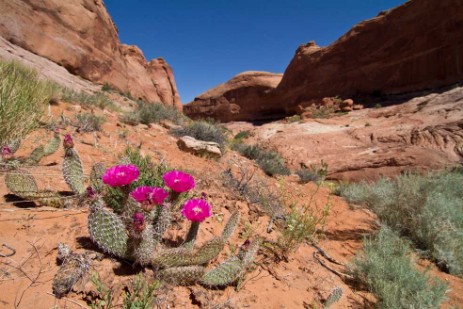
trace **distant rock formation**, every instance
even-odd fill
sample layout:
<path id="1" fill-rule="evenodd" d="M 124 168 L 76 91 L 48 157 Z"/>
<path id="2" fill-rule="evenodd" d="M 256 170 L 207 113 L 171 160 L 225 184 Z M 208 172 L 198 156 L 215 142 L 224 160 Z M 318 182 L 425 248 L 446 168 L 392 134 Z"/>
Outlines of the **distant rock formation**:
<path id="1" fill-rule="evenodd" d="M 274 115 L 274 110 L 272 106 L 264 105 L 261 102 L 266 99 L 267 94 L 276 88 L 282 77 L 282 74 L 253 71 L 248 71 L 237 75 L 227 82 L 213 88 L 195 98 L 194 101 L 184 106 L 183 110 L 190 118 L 211 117 L 224 122 L 232 121 L 260 119 L 271 119 Z M 275 106 L 275 110 L 280 110 L 280 106 Z"/>
<path id="2" fill-rule="evenodd" d="M 382 12 L 376 17 L 358 24 L 328 47 L 320 48 L 313 43 L 300 47 L 285 72 L 283 78 L 276 91 L 276 95 L 281 103 L 285 105 L 285 110 L 289 112 L 299 104 L 313 99 L 334 96 L 345 98 L 371 97 L 388 94 L 398 94 L 445 86 L 463 81 L 463 0 L 411 0 L 400 6 L 387 12 Z"/>
<path id="3" fill-rule="evenodd" d="M 321 101 L 325 97 L 353 98 L 357 102 L 364 102 L 375 97 L 408 93 L 452 85 L 463 81 L 463 0 L 411 0 L 396 8 L 382 13 L 376 17 L 358 24 L 328 47 L 322 48 L 311 42 L 298 48 L 294 57 L 285 71 L 281 81 L 275 90 L 268 89 L 264 92 L 252 89 L 250 84 L 245 91 L 235 92 L 227 97 L 233 97 L 233 103 L 220 97 L 202 99 L 207 92 L 188 105 L 186 112 L 196 117 L 210 116 L 223 121 L 236 120 L 261 120 L 295 114 L 299 105 L 306 107 Z M 229 112 L 231 103 L 242 108 L 252 106 L 252 112 Z"/>
<path id="4" fill-rule="evenodd" d="M 140 49 L 135 46 L 124 45 L 120 43 L 117 29 L 107 11 L 102 0 L 73 0 L 61 1 L 43 0 L 39 1 L 29 0 L 9 0 L 0 2 L 0 36 L 12 43 L 63 66 L 70 72 L 91 81 L 102 84 L 106 83 L 124 93 L 129 93 L 135 98 L 139 98 L 153 102 L 161 102 L 181 109 L 181 104 L 172 71 L 169 65 L 161 58 L 147 62 Z"/>

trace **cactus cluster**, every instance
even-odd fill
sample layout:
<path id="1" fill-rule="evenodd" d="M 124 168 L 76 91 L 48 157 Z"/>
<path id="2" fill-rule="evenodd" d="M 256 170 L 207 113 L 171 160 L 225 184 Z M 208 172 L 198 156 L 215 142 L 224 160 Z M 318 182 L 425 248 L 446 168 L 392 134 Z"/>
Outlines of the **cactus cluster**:
<path id="1" fill-rule="evenodd" d="M 83 170 L 81 161 L 77 153 L 73 148 L 72 138 L 67 134 L 64 139 L 65 157 L 63 163 L 63 177 L 72 190 L 76 195 L 69 197 L 63 197 L 57 192 L 45 190 L 39 190 L 36 181 L 32 175 L 27 171 L 19 168 L 11 170 L 5 175 L 5 182 L 10 192 L 24 199 L 33 201 L 40 205 L 44 205 L 59 208 L 63 208 L 74 202 L 76 196 L 78 197 L 85 193 Z M 37 162 L 45 155 L 53 154 L 59 148 L 60 138 L 57 131 L 55 131 L 55 136 L 46 147 L 40 146 L 33 151 L 33 157 L 39 158 L 33 162 Z"/>
<path id="2" fill-rule="evenodd" d="M 165 184 L 168 188 L 169 192 L 159 187 L 152 187 L 142 186 L 134 189 L 130 189 L 130 184 L 137 179 L 138 175 L 134 170 L 133 164 L 115 166 L 107 170 L 102 177 L 103 182 L 113 188 L 117 188 L 122 196 L 123 203 L 122 208 L 118 213 L 107 207 L 102 196 L 106 190 L 95 180 L 90 183 L 97 186 L 90 191 L 88 225 L 90 236 L 102 250 L 117 257 L 129 260 L 144 266 L 151 266 L 161 279 L 171 283 L 185 285 L 199 283 L 208 286 L 221 286 L 234 283 L 243 275 L 252 261 L 259 246 L 259 241 L 246 243 L 241 249 L 238 255 L 230 258 L 216 267 L 208 270 L 205 266 L 212 260 L 217 258 L 235 229 L 239 221 L 239 212 L 233 213 L 224 228 L 222 234 L 205 242 L 200 246 L 195 246 L 196 239 L 200 224 L 203 220 L 212 215 L 210 206 L 205 198 L 197 199 L 191 199 L 183 204 L 181 214 L 191 222 L 190 229 L 186 234 L 182 244 L 173 248 L 166 245 L 163 241 L 163 235 L 170 225 L 173 216 L 180 203 L 180 194 L 190 190 L 194 187 L 194 180 L 190 175 L 177 171 L 168 172 L 163 177 Z"/>

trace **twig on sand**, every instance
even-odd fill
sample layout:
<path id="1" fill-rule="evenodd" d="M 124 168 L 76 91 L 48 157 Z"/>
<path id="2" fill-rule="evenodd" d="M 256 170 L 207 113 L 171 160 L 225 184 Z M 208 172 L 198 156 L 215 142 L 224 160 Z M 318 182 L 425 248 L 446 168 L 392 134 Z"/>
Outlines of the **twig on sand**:
<path id="1" fill-rule="evenodd" d="M 65 301 L 68 301 L 80 307 L 81 308 L 87 309 L 89 307 L 86 307 L 83 305 L 79 303 L 78 302 L 68 298 L 64 297 L 60 298 Z M 50 295 L 54 297 L 56 297 L 53 293 L 47 292 L 46 294 Z"/>

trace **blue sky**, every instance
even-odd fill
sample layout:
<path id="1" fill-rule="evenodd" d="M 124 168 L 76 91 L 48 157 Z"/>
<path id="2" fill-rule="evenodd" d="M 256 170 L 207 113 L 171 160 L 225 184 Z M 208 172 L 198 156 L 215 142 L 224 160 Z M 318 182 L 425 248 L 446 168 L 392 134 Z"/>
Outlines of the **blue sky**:
<path id="1" fill-rule="evenodd" d="M 114 0 L 104 0 L 105 4 L 118 29 L 121 42 L 139 46 L 148 60 L 161 56 L 172 66 L 178 89 L 183 103 L 191 102 L 194 97 L 211 88 L 228 80 L 240 72 L 253 70 L 283 73 L 299 45 L 314 39 L 319 46 L 328 46 L 358 22 L 376 16 L 380 11 L 395 7 L 406 0 L 249 0 L 132 0 L 128 1 Z"/>

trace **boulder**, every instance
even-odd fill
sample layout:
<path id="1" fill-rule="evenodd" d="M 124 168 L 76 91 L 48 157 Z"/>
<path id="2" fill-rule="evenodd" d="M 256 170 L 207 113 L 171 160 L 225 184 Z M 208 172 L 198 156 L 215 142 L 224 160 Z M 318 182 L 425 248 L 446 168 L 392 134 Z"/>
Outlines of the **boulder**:
<path id="1" fill-rule="evenodd" d="M 195 155 L 210 157 L 215 158 L 220 158 L 222 155 L 219 144 L 214 142 L 202 141 L 189 136 L 182 136 L 177 142 L 178 147 L 182 150 L 191 153 Z"/>

